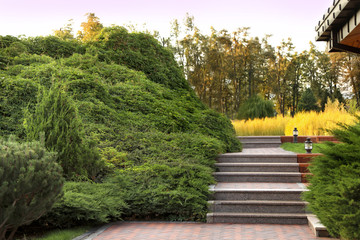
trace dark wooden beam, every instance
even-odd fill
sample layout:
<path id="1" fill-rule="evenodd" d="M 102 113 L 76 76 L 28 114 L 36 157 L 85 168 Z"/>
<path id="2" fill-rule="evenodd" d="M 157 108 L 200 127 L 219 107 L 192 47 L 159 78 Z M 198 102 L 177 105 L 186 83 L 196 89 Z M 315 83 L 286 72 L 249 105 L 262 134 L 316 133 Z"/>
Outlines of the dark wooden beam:
<path id="1" fill-rule="evenodd" d="M 335 52 L 344 51 L 351 52 L 355 53 L 360 54 L 360 49 L 358 48 L 353 47 L 342 44 L 337 43 L 335 44 L 334 45 L 332 49 L 330 49 L 330 52 Z"/>

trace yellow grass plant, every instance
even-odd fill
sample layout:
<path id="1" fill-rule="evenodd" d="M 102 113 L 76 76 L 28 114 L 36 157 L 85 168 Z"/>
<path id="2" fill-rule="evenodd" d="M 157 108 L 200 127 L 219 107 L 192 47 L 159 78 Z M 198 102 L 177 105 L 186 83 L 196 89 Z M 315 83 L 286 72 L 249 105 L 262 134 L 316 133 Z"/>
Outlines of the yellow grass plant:
<path id="1" fill-rule="evenodd" d="M 278 116 L 270 118 L 247 120 L 233 120 L 232 122 L 234 126 L 237 135 L 240 136 L 260 136 L 267 135 L 269 136 L 284 135 L 284 131 L 286 124 L 290 121 L 291 117 L 290 116 L 286 116 L 284 117 L 280 115 L 278 115 Z"/>
<path id="2" fill-rule="evenodd" d="M 333 103 L 329 101 L 326 105 L 324 112 L 313 112 L 315 111 L 307 112 L 302 112 L 297 114 L 286 124 L 285 131 L 285 135 L 291 136 L 295 126 L 298 130 L 300 135 L 318 136 L 321 135 L 332 135 L 328 131 L 338 127 L 337 123 L 353 124 L 355 120 L 354 116 L 346 111 L 337 101 L 333 102 Z"/>
<path id="3" fill-rule="evenodd" d="M 327 130 L 337 128 L 337 123 L 353 124 L 355 120 L 355 117 L 349 113 L 336 101 L 334 103 L 328 102 L 324 112 L 314 112 L 316 111 L 298 113 L 292 118 L 289 116 L 279 116 L 271 118 L 248 120 L 232 120 L 237 136 L 260 136 L 283 135 L 292 136 L 292 132 L 295 126 L 299 131 L 299 135 L 331 135 Z"/>

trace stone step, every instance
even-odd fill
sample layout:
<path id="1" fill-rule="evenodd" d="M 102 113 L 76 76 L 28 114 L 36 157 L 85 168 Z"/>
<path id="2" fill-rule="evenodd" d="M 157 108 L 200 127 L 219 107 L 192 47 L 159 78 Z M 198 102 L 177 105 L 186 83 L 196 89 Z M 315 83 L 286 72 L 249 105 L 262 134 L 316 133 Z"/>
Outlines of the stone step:
<path id="1" fill-rule="evenodd" d="M 297 158 L 296 154 L 256 154 L 236 153 L 225 153 L 227 154 L 222 154 L 217 156 L 217 162 L 222 163 L 297 163 Z"/>
<path id="2" fill-rule="evenodd" d="M 281 138 L 278 136 L 238 136 L 240 137 L 236 137 L 243 143 L 255 143 L 259 142 L 266 143 L 281 143 Z"/>
<path id="3" fill-rule="evenodd" d="M 301 194 L 308 189 L 209 189 L 212 193 L 213 200 L 237 200 L 241 201 L 248 200 L 256 200 L 277 201 L 301 201 Z"/>
<path id="4" fill-rule="evenodd" d="M 216 163 L 215 165 L 218 171 L 221 172 L 299 172 L 299 164 L 297 163 Z"/>
<path id="5" fill-rule="evenodd" d="M 242 147 L 245 148 L 273 148 L 280 147 L 281 143 L 276 143 L 260 142 L 245 142 L 243 143 L 242 141 Z"/>
<path id="6" fill-rule="evenodd" d="M 275 214 L 267 213 L 225 213 L 207 213 L 207 223 L 231 223 L 254 224 L 299 224 L 297 225 L 304 224 L 308 224 L 307 215 L 305 214 L 287 213 L 289 214 L 283 213 L 273 213 Z"/>
<path id="7" fill-rule="evenodd" d="M 300 183 L 301 181 L 301 173 L 297 172 L 215 172 L 213 174 L 215 178 L 218 182 L 268 182 L 289 183 Z"/>
<path id="8" fill-rule="evenodd" d="M 320 221 L 316 216 L 317 215 L 309 214 L 308 217 L 308 221 L 310 229 L 311 229 L 316 237 L 330 237 L 330 235 L 326 228 Z"/>
<path id="9" fill-rule="evenodd" d="M 218 200 L 216 201 L 209 201 L 209 211 L 218 213 L 221 212 L 225 212 L 256 213 L 305 213 L 305 208 L 308 203 L 301 201 L 261 201 L 257 200 L 239 201 L 230 201 Z"/>

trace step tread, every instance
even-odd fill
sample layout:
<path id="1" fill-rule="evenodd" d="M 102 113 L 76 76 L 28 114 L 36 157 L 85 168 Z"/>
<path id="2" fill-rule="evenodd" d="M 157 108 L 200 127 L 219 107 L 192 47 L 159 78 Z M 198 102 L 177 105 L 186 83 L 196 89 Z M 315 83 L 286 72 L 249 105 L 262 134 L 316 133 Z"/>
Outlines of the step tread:
<path id="1" fill-rule="evenodd" d="M 217 217 L 221 216 L 222 217 L 237 217 L 256 218 L 260 217 L 263 218 L 302 218 L 307 219 L 307 214 L 305 213 L 237 213 L 221 212 L 217 212 L 215 213 L 208 213 L 207 216 L 212 216 Z"/>
<path id="2" fill-rule="evenodd" d="M 215 189 L 208 189 L 212 192 L 251 192 L 268 193 L 279 193 L 277 192 L 284 193 L 299 193 L 307 191 L 310 191 L 307 189 L 221 189 L 217 188 Z"/>
<path id="3" fill-rule="evenodd" d="M 238 167 L 245 166 L 278 166 L 282 167 L 289 166 L 299 166 L 299 163 L 272 163 L 274 162 L 269 163 L 265 162 L 265 163 L 258 162 L 252 163 L 234 163 L 230 162 L 232 163 L 215 163 L 215 166 L 240 166 Z"/>
<path id="4" fill-rule="evenodd" d="M 258 204 L 265 205 L 288 205 L 286 206 L 293 205 L 299 205 L 304 206 L 308 204 L 307 202 L 303 201 L 285 201 L 267 200 L 269 201 L 263 200 L 214 200 L 212 201 L 208 201 L 209 204 L 226 205 L 260 205 Z"/>
<path id="5" fill-rule="evenodd" d="M 237 153 L 226 153 L 218 155 L 218 158 L 235 158 L 233 157 L 242 158 L 282 158 L 297 158 L 297 154 L 293 153 L 264 153 L 241 153 L 235 152 Z"/>
<path id="6" fill-rule="evenodd" d="M 268 176 L 301 176 L 301 173 L 299 172 L 214 172 L 213 175 L 230 176 Z"/>
<path id="7" fill-rule="evenodd" d="M 238 139 L 277 139 L 281 140 L 281 137 L 279 136 L 237 136 Z"/>

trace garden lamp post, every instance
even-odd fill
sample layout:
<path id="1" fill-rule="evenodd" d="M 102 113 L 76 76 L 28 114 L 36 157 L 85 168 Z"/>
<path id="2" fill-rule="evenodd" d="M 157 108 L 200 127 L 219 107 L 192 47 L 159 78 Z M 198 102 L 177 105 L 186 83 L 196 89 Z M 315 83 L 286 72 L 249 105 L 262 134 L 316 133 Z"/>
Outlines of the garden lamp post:
<path id="1" fill-rule="evenodd" d="M 293 143 L 297 143 L 298 142 L 297 139 L 298 135 L 298 131 L 296 127 L 295 127 L 293 131 Z"/>
<path id="2" fill-rule="evenodd" d="M 312 142 L 310 138 L 307 138 L 305 142 L 305 149 L 307 153 L 311 153 L 313 146 L 312 147 Z"/>

